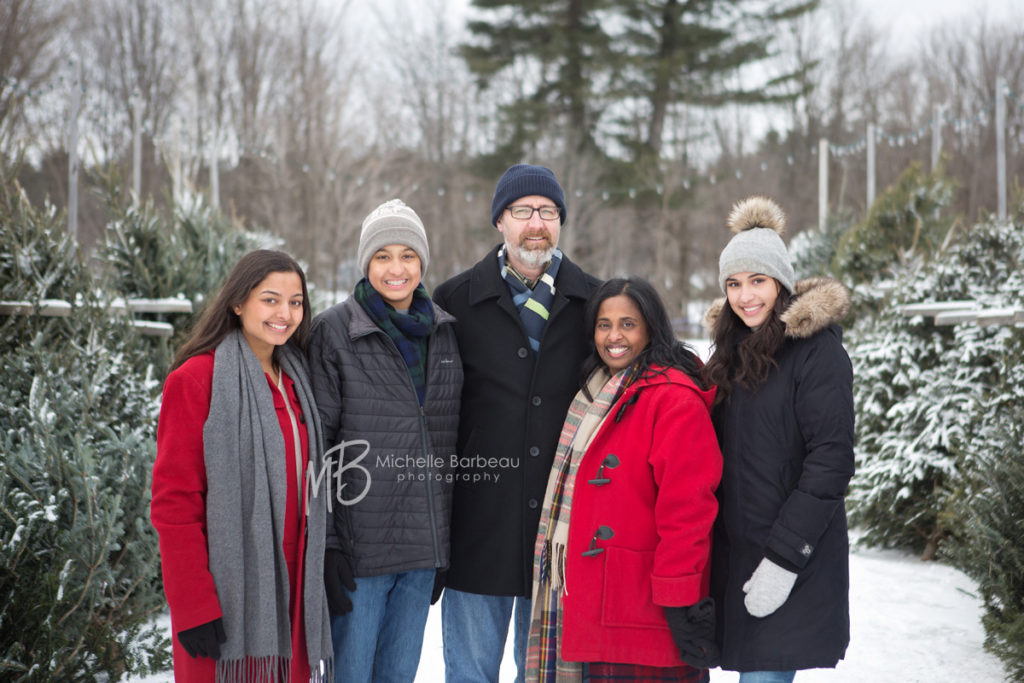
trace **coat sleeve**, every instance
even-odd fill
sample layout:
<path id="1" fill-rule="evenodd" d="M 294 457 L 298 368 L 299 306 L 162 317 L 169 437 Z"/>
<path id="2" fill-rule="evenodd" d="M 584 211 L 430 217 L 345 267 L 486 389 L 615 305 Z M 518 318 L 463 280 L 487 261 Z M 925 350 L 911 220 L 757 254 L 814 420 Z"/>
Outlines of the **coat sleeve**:
<path id="1" fill-rule="evenodd" d="M 321 317 L 314 321 L 311 330 L 307 353 L 311 383 L 323 430 L 324 445 L 328 450 L 337 443 L 341 420 L 341 373 L 334 350 L 336 345 L 331 341 L 333 327 L 327 319 Z"/>
<path id="2" fill-rule="evenodd" d="M 158 533 L 165 594 L 171 611 L 173 626 L 176 632 L 206 623 L 222 616 L 214 582 L 209 566 L 206 519 L 207 482 L 203 449 L 203 427 L 209 413 L 211 389 L 208 382 L 201 382 L 183 366 L 169 375 L 164 386 L 157 435 L 157 455 L 154 466 L 152 487 L 151 520 Z"/>
<path id="3" fill-rule="evenodd" d="M 338 333 L 331 320 L 322 316 L 313 321 L 307 352 L 311 385 L 321 423 L 323 438 L 323 447 L 329 451 L 340 442 L 342 406 L 342 371 L 332 336 Z M 330 505 L 334 522 L 327 525 L 326 548 L 341 549 L 348 547 L 345 519 L 346 509 L 335 498 Z M 324 468 L 329 468 L 324 476 L 328 479 L 326 490 L 328 496 L 336 496 L 336 480 L 333 476 L 340 463 L 331 466 L 327 464 L 329 459 L 323 458 Z M 319 453 L 318 460 L 324 455 Z"/>
<path id="4" fill-rule="evenodd" d="M 798 427 L 805 444 L 806 453 L 796 489 L 789 495 L 772 527 L 767 544 L 767 550 L 799 569 L 806 565 L 837 511 L 843 507 L 846 489 L 854 472 L 854 413 L 852 389 L 852 366 L 838 336 L 828 331 L 822 333 L 795 374 L 794 408 Z"/>
<path id="5" fill-rule="evenodd" d="M 695 604 L 706 594 L 703 587 L 711 546 L 711 532 L 718 508 L 715 491 L 720 481 L 722 470 L 722 459 L 707 406 L 687 388 L 685 396 L 662 394 L 652 429 L 651 451 L 648 459 L 656 482 L 655 521 L 660 539 L 656 548 L 651 580 L 654 603 L 663 606 L 685 606 Z"/>

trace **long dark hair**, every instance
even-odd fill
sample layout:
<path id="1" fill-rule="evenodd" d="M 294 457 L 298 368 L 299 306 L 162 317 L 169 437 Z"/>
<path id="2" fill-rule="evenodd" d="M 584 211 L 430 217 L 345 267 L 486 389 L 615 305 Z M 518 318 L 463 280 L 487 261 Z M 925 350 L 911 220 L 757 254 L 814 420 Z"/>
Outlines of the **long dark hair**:
<path id="1" fill-rule="evenodd" d="M 581 384 L 586 392 L 586 380 L 595 369 L 603 364 L 595 346 L 593 333 L 601 303 L 607 299 L 621 295 L 629 297 L 637 306 L 646 325 L 650 342 L 637 358 L 639 365 L 638 378 L 664 373 L 664 369 L 671 367 L 678 369 L 691 378 L 697 386 L 703 389 L 708 387 L 699 357 L 684 343 L 675 337 L 667 311 L 658 293 L 648 281 L 638 277 L 609 279 L 592 293 L 585 305 L 584 318 L 585 329 L 589 332 L 588 343 L 591 352 L 583 362 Z"/>
<path id="2" fill-rule="evenodd" d="M 253 289 L 272 273 L 283 272 L 293 272 L 299 275 L 302 285 L 302 320 L 288 342 L 304 352 L 308 341 L 311 322 L 311 311 L 305 275 L 300 265 L 289 255 L 281 251 L 267 250 L 257 250 L 248 253 L 239 260 L 214 298 L 206 307 L 201 316 L 176 354 L 170 370 L 176 369 L 191 357 L 205 353 L 213 349 L 232 331 L 241 328 L 241 321 L 234 308 L 244 303 Z M 273 363 L 277 365 L 278 348 L 274 348 Z"/>
<path id="3" fill-rule="evenodd" d="M 714 350 L 705 368 L 707 379 L 718 387 L 715 403 L 720 403 L 731 395 L 733 381 L 752 393 L 766 380 L 771 370 L 777 366 L 775 356 L 785 341 L 785 327 L 780 318 L 792 299 L 791 293 L 776 280 L 778 287 L 778 295 L 767 319 L 753 332 L 733 311 L 727 299 L 712 328 L 712 339 Z"/>

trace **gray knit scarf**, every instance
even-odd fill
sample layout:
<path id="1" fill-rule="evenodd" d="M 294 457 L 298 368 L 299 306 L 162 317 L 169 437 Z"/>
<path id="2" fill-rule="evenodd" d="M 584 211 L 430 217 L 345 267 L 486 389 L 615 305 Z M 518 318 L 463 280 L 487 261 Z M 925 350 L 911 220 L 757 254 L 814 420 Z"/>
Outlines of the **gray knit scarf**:
<path id="1" fill-rule="evenodd" d="M 240 331 L 230 333 L 216 348 L 209 415 L 203 430 L 204 455 L 208 482 L 207 519 L 210 570 L 214 579 L 227 637 L 217 664 L 217 681 L 287 681 L 290 673 L 291 641 L 288 574 L 282 547 L 287 488 L 282 466 L 285 460 L 284 440 L 263 368 Z M 303 593 L 307 649 L 313 682 L 333 681 L 329 617 L 323 582 L 323 561 L 326 533 L 326 494 L 321 490 L 305 489 L 308 494 L 307 531 Z M 278 351 L 280 366 L 293 381 L 308 431 L 310 481 L 318 482 L 323 448 L 322 430 L 302 354 L 285 344 Z"/>

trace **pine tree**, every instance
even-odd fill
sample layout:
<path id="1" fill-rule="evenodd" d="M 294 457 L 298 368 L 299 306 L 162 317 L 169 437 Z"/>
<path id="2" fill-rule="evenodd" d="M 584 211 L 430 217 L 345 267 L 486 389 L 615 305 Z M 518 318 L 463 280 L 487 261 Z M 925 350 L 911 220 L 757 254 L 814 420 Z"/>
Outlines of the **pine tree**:
<path id="1" fill-rule="evenodd" d="M 556 131 L 564 132 L 572 154 L 596 150 L 596 125 L 600 118 L 601 94 L 606 88 L 609 65 L 609 37 L 604 28 L 607 17 L 603 12 L 612 4 L 607 0 L 580 2 L 575 0 L 473 0 L 474 9 L 487 11 L 486 19 L 471 20 L 468 26 L 473 39 L 461 47 L 463 58 L 481 86 L 488 87 L 501 72 L 512 71 L 518 75 L 513 90 L 519 93 L 510 100 L 499 99 L 501 116 L 498 146 L 494 157 L 502 168 Z"/>
<path id="2" fill-rule="evenodd" d="M 901 175 L 895 184 L 887 189 L 871 208 L 866 218 L 842 235 L 836 250 L 834 269 L 842 273 L 851 285 L 870 283 L 876 285 L 888 279 L 897 268 L 928 260 L 941 246 L 949 230 L 950 220 L 941 215 L 941 209 L 949 205 L 952 197 L 952 185 L 937 171 L 925 174 L 919 162 L 910 165 Z"/>
<path id="3" fill-rule="evenodd" d="M 965 448 L 967 491 L 957 509 L 962 521 L 962 531 L 953 538 L 947 553 L 961 569 L 977 580 L 985 610 L 983 621 L 986 633 L 986 646 L 1003 660 L 1015 680 L 1024 677 L 1024 333 L 1020 328 L 1005 326 L 998 329 L 991 339 L 992 377 Z M 975 229 L 972 240 L 974 248 L 961 259 L 962 266 L 973 278 L 983 274 L 998 285 L 998 296 L 987 295 L 984 300 L 987 305 L 1024 308 L 1024 236 L 1020 228 L 1024 214 L 1018 214 L 1017 225 L 992 222 Z M 954 279 L 955 273 L 949 271 L 945 276 Z"/>
<path id="4" fill-rule="evenodd" d="M 853 330 L 852 357 L 856 382 L 858 472 L 850 494 L 854 521 L 865 527 L 868 541 L 892 546 L 909 545 L 932 557 L 942 539 L 965 533 L 961 503 L 975 495 L 968 477 L 976 452 L 977 435 L 1006 417 L 992 408 L 1006 372 L 1006 341 L 1019 333 L 1010 327 L 983 327 L 972 324 L 941 327 L 926 319 L 899 316 L 899 304 L 924 301 L 973 300 L 986 307 L 1008 306 L 1020 301 L 1021 238 L 1004 225 L 986 222 L 958 235 L 932 260 L 889 268 L 892 285 L 878 315 L 863 315 Z"/>
<path id="5" fill-rule="evenodd" d="M 156 536 L 148 520 L 149 480 L 154 458 L 158 384 L 151 375 L 139 374 L 147 350 L 124 319 L 107 314 L 99 284 L 78 258 L 76 244 L 63 232 L 64 217 L 50 206 L 35 208 L 6 176 L 0 186 L 0 298 L 35 302 L 49 297 L 74 303 L 69 317 L 0 316 L 0 460 L 0 679 L 15 681 L 83 681 L 120 679 L 126 671 L 144 672 L 167 667 L 167 638 L 150 625 L 154 614 L 163 607 Z"/>
<path id="6" fill-rule="evenodd" d="M 986 647 L 1003 660 L 1014 680 L 1024 679 L 1024 445 L 1024 345 L 1019 334 L 1007 346 L 1005 384 L 997 389 L 986 407 L 987 418 L 972 442 L 970 479 L 973 494 L 965 499 L 960 510 L 965 520 L 963 533 L 949 546 L 948 554 L 957 565 L 977 581 L 985 611 L 982 620 L 986 633 Z"/>
<path id="7" fill-rule="evenodd" d="M 115 174 L 101 178 L 106 191 L 107 208 L 111 216 L 96 256 L 103 268 L 107 287 L 123 298 L 180 298 L 192 302 L 193 313 L 159 314 L 158 320 L 173 324 L 175 333 L 172 339 L 152 337 L 147 339 L 158 376 L 162 378 L 170 364 L 174 349 L 187 334 L 200 313 L 207 296 L 218 289 L 231 269 L 241 256 L 254 249 L 280 247 L 280 240 L 264 232 L 246 230 L 239 222 L 232 220 L 212 207 L 197 193 L 186 195 L 169 216 L 162 216 L 150 202 L 140 206 L 127 202 L 120 191 L 121 181 Z"/>

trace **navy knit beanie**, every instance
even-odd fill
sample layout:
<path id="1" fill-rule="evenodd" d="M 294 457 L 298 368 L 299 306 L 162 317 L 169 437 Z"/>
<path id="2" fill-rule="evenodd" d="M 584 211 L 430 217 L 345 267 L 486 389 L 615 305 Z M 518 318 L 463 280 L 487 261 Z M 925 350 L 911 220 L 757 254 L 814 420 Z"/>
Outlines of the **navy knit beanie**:
<path id="1" fill-rule="evenodd" d="M 537 195 L 547 197 L 557 205 L 561 213 L 561 225 L 566 222 L 567 210 L 563 191 L 551 170 L 547 167 L 524 164 L 518 164 L 510 167 L 499 180 L 496 187 L 491 209 L 492 215 L 492 225 L 496 225 L 501 213 L 514 201 L 524 196 Z"/>

